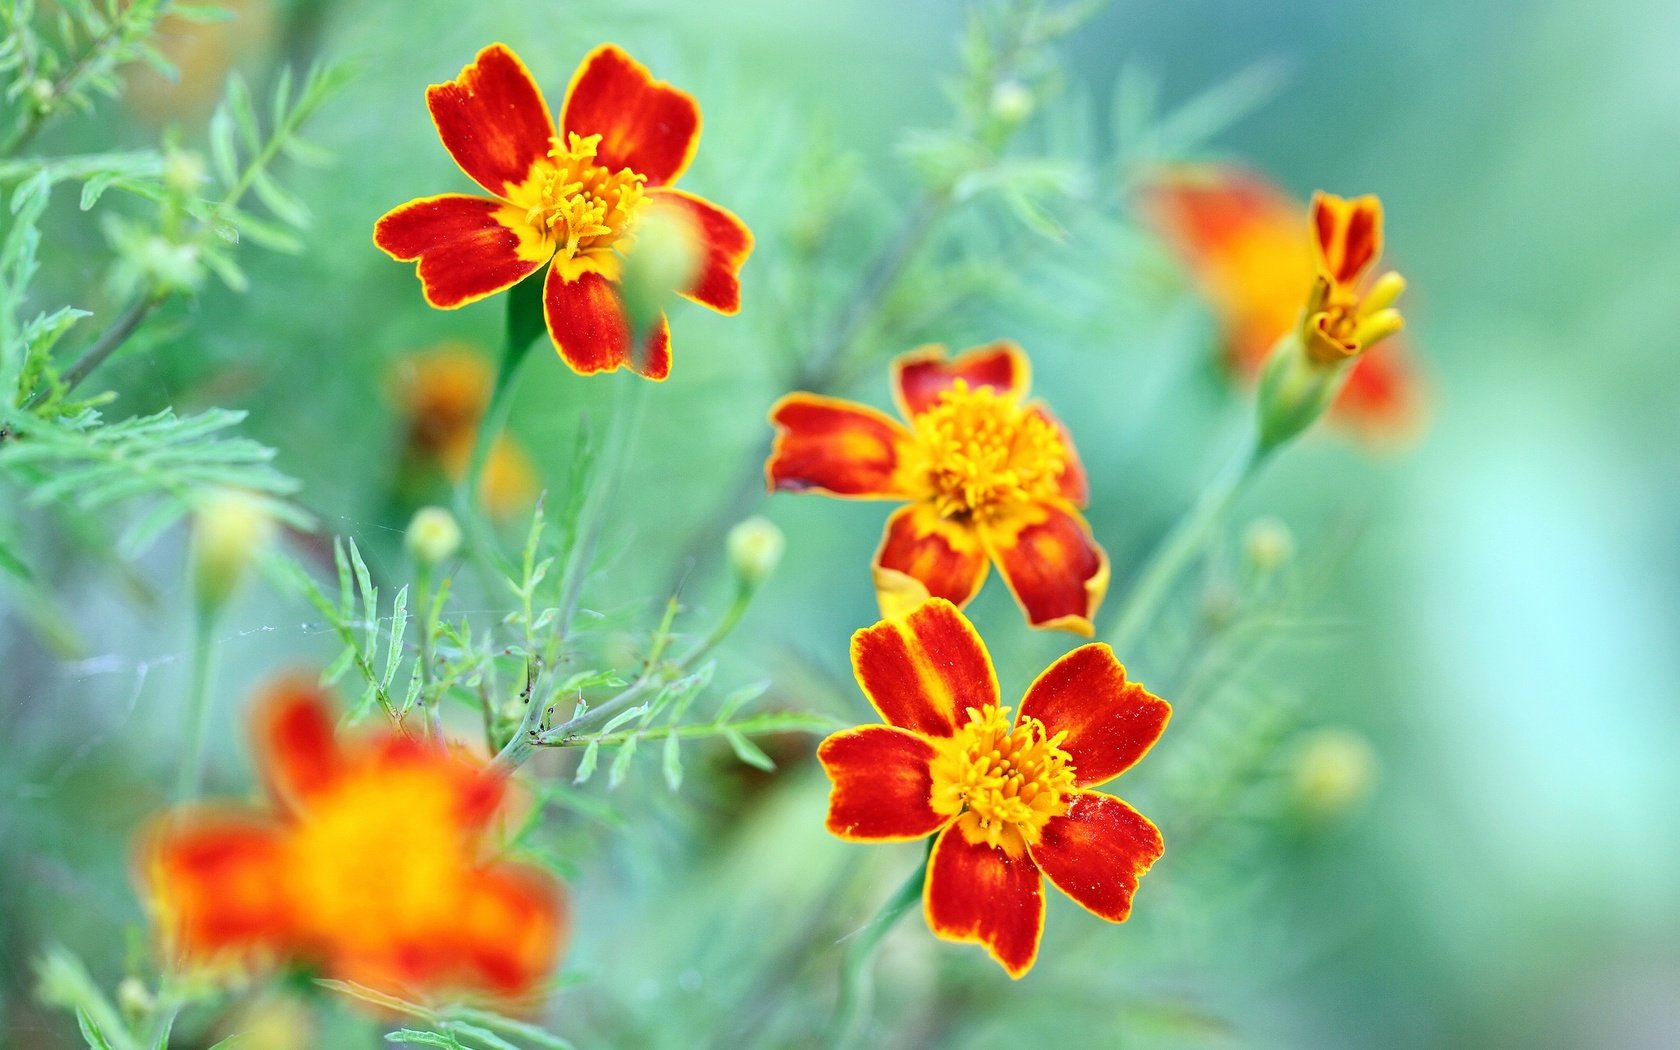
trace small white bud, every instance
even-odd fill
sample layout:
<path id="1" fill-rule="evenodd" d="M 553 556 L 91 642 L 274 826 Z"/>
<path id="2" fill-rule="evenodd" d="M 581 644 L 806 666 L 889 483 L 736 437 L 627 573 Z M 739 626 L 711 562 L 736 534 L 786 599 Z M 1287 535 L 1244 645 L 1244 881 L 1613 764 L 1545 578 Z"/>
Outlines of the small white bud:
<path id="1" fill-rule="evenodd" d="M 785 548 L 785 536 L 778 526 L 763 516 L 754 516 L 739 523 L 728 533 L 727 550 L 732 569 L 745 588 L 751 591 L 761 585 L 777 568 Z"/>
<path id="2" fill-rule="evenodd" d="M 416 512 L 405 533 L 405 547 L 415 562 L 429 567 L 437 565 L 450 558 L 458 551 L 462 541 L 462 531 L 449 511 L 441 507 L 427 506 Z"/>

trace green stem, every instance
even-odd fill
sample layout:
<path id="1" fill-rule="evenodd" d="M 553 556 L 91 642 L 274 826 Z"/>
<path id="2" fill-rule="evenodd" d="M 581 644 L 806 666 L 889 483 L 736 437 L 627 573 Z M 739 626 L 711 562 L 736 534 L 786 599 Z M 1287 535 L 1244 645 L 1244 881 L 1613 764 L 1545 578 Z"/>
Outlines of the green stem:
<path id="1" fill-rule="evenodd" d="M 216 614 L 215 608 L 207 602 L 200 602 L 195 605 L 194 627 L 188 700 L 187 742 L 182 752 L 175 793 L 176 805 L 184 804 L 196 798 L 200 791 L 204 763 L 203 754 L 209 716 L 209 685 L 211 669 L 212 637 Z"/>
<path id="2" fill-rule="evenodd" d="M 835 1046 L 842 1049 L 855 1044 L 869 1015 L 873 999 L 873 984 L 870 966 L 877 948 L 894 926 L 922 897 L 933 840 L 929 839 L 929 851 L 919 865 L 865 926 L 854 934 L 841 962 L 835 1013 L 831 1028 Z"/>
<path id="3" fill-rule="evenodd" d="M 503 350 L 489 403 L 479 423 L 467 468 L 456 494 L 457 514 L 478 547 L 486 542 L 485 530 L 477 526 L 481 518 L 475 513 L 481 490 L 483 474 L 496 441 L 505 429 L 510 414 L 521 368 L 544 324 L 541 299 L 543 282 L 540 276 L 533 276 L 515 285 L 507 294 L 506 324 Z"/>
<path id="4" fill-rule="evenodd" d="M 1160 608 L 1179 576 L 1200 551 L 1214 529 L 1242 489 L 1258 472 L 1273 450 L 1251 442 L 1245 446 L 1229 467 L 1206 488 L 1196 502 L 1154 551 L 1135 581 L 1108 636 L 1108 643 L 1124 660 Z"/>

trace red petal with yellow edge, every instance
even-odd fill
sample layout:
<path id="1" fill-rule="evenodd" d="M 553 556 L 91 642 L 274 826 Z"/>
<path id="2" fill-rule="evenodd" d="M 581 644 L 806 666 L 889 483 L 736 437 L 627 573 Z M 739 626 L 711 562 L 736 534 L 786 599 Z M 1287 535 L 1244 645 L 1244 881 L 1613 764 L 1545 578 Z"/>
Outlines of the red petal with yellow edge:
<path id="1" fill-rule="evenodd" d="M 290 939 L 290 915 L 281 889 L 283 853 L 281 835 L 274 826 L 244 813 L 188 810 L 168 815 L 143 836 L 139 856 L 140 875 L 168 942 L 190 958 L 205 962 L 225 954 L 280 953 Z"/>
<path id="2" fill-rule="evenodd" d="M 772 407 L 769 418 L 778 429 L 765 470 L 769 491 L 815 491 L 839 497 L 870 499 L 909 497 L 909 491 L 898 477 L 900 465 L 911 450 L 911 436 L 900 423 L 871 408 L 849 401 L 796 392 L 783 398 Z"/>
<path id="3" fill-rule="evenodd" d="M 648 379 L 663 380 L 670 374 L 669 331 L 663 315 L 639 354 L 631 354 L 629 325 L 615 287 L 598 273 L 588 272 L 573 280 L 562 278 L 559 267 L 550 267 L 544 289 L 545 322 L 559 355 L 574 371 L 585 375 L 628 367 Z"/>
<path id="4" fill-rule="evenodd" d="M 1154 824 L 1119 799 L 1098 793 L 1074 792 L 1068 812 L 1050 819 L 1041 830 L 1039 841 L 1031 847 L 1031 856 L 1051 882 L 1088 910 L 1110 922 L 1123 922 L 1128 917 L 1139 879 L 1165 851 L 1162 836 Z"/>
<path id="5" fill-rule="evenodd" d="M 936 750 L 928 740 L 911 732 L 887 726 L 866 726 L 833 734 L 821 743 L 816 753 L 832 783 L 826 827 L 836 836 L 853 841 L 903 841 L 923 838 L 939 829 L 948 820 L 931 809 L 932 780 L 930 769 Z"/>
<path id="6" fill-rule="evenodd" d="M 486 46 L 454 81 L 429 86 L 426 100 L 441 140 L 461 169 L 483 188 L 498 196 L 506 196 L 509 185 L 523 182 L 536 162 L 546 159 L 556 130 L 539 88 L 519 58 L 502 44 Z"/>
<path id="7" fill-rule="evenodd" d="M 988 652 L 971 623 L 947 600 L 933 597 L 902 618 L 890 618 L 855 633 L 851 641 L 851 658 L 855 676 L 864 694 L 888 724 L 933 737 L 950 737 L 966 719 L 965 709 L 998 705 L 1000 688 Z"/>
<path id="8" fill-rule="evenodd" d="M 1048 504 L 1029 505 L 1007 517 L 985 524 L 983 536 L 1004 580 L 1024 610 L 1030 626 L 1043 629 L 1061 629 L 1088 636 L 1094 633 L 1093 618 L 1107 590 L 1109 570 L 1106 554 L 1096 542 L 1083 518 L 1072 508 Z"/>
<path id="9" fill-rule="evenodd" d="M 972 388 L 986 387 L 1022 398 L 1029 389 L 1031 373 L 1029 360 L 1019 346 L 1009 340 L 966 351 L 949 359 L 946 348 L 937 344 L 923 347 L 898 356 L 892 364 L 894 397 L 900 410 L 908 419 L 933 406 L 941 393 L 962 378 Z"/>
<path id="10" fill-rule="evenodd" d="M 613 44 L 603 44 L 586 57 L 569 86 L 563 109 L 561 131 L 567 133 L 602 136 L 597 152 L 597 163 L 613 171 L 624 167 L 647 177 L 649 187 L 675 182 L 689 164 L 696 149 L 701 123 L 700 109 L 692 96 L 652 77 L 650 71 Z"/>
<path id="11" fill-rule="evenodd" d="M 301 676 L 288 676 L 271 687 L 258 702 L 255 724 L 255 751 L 272 794 L 284 803 L 295 806 L 332 784 L 340 776 L 345 762 L 334 735 L 334 720 L 328 699 L 312 679 Z"/>
<path id="12" fill-rule="evenodd" d="M 961 608 L 979 591 L 987 573 L 989 557 L 973 525 L 942 518 L 932 505 L 917 502 L 896 510 L 889 518 L 873 564 L 883 616 L 904 616 L 928 597 L 944 598 Z M 906 605 L 901 596 L 908 593 L 917 595 L 916 600 Z M 918 582 L 920 587 L 905 587 L 904 576 Z"/>
<path id="13" fill-rule="evenodd" d="M 454 309 L 507 289 L 540 268 L 553 252 L 535 233 L 520 231 L 514 217 L 515 208 L 497 201 L 465 195 L 448 194 L 409 201 L 381 217 L 375 225 L 374 242 L 397 261 L 418 261 L 417 271 L 427 303 L 441 309 Z"/>
<path id="14" fill-rule="evenodd" d="M 552 969 L 570 929 L 559 885 L 542 872 L 525 866 L 506 864 L 473 873 L 471 888 L 459 907 L 458 920 L 442 938 L 445 964 L 456 972 L 439 975 L 445 983 L 486 990 L 507 998 L 536 991 Z"/>
<path id="15" fill-rule="evenodd" d="M 1038 676 L 1023 698 L 1018 718 L 1038 718 L 1051 736 L 1063 730 L 1069 734 L 1061 747 L 1072 758 L 1076 786 L 1085 787 L 1103 783 L 1133 765 L 1159 739 L 1171 714 L 1170 705 L 1135 682 L 1128 682 L 1124 668 L 1106 643 L 1084 645 L 1063 656 Z"/>
<path id="16" fill-rule="evenodd" d="M 703 256 L 693 285 L 681 294 L 694 301 L 728 315 L 738 312 L 740 304 L 739 270 L 752 251 L 754 241 L 751 232 L 737 216 L 712 202 L 680 190 L 661 189 L 649 194 L 650 200 L 677 207 L 691 221 L 702 246 Z"/>
<path id="17" fill-rule="evenodd" d="M 1368 267 L 1381 255 L 1382 211 L 1380 200 L 1372 194 L 1348 200 L 1318 191 L 1312 201 L 1312 222 L 1321 266 L 1339 285 L 1353 285 Z"/>
<path id="18" fill-rule="evenodd" d="M 930 858 L 924 890 L 924 912 L 931 931 L 945 940 L 980 943 L 1013 979 L 1023 977 L 1034 964 L 1043 928 L 1044 910 L 1041 873 L 1025 850 L 1012 857 L 1005 849 L 968 840 L 961 818 L 940 834 Z"/>

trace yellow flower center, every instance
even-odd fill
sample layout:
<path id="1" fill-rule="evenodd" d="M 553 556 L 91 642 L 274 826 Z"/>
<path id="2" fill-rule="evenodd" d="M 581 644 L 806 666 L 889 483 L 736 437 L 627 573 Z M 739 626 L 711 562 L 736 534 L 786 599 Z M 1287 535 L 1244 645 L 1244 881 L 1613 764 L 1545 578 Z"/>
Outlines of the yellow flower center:
<path id="1" fill-rule="evenodd" d="M 565 262 L 577 257 L 603 254 L 630 230 L 645 199 L 645 176 L 625 167 L 613 172 L 595 162 L 601 135 L 582 136 L 569 132 L 564 145 L 556 138 L 546 161 L 538 163 L 524 183 L 509 188 L 508 200 L 524 210 L 524 220 L 552 245 L 559 260 Z"/>
<path id="2" fill-rule="evenodd" d="M 1054 497 L 1068 464 L 1068 450 L 1057 427 L 1041 414 L 1022 407 L 1011 394 L 1001 394 L 989 387 L 972 388 L 961 378 L 932 407 L 915 418 L 914 425 L 932 501 L 942 516 L 992 516 L 1017 504 Z"/>
<path id="3" fill-rule="evenodd" d="M 941 749 L 931 766 L 933 784 L 931 805 L 939 815 L 960 817 L 959 826 L 971 841 L 1002 847 L 1014 854 L 1022 843 L 1035 845 L 1046 822 L 1067 811 L 1066 794 L 1074 788 L 1074 770 L 1070 756 L 1060 746 L 1067 736 L 1066 730 L 1050 736 L 1038 718 L 1027 718 L 1012 726 L 1006 709 L 992 706 L 980 709 L 967 708 L 968 720 Z"/>

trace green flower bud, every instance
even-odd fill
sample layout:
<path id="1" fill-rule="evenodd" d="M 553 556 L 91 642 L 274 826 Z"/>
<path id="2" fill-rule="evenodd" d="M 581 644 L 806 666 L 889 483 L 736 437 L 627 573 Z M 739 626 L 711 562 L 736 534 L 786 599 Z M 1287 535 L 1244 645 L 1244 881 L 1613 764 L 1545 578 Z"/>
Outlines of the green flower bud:
<path id="1" fill-rule="evenodd" d="M 462 541 L 462 531 L 449 511 L 441 507 L 427 505 L 415 513 L 405 533 L 405 548 L 416 563 L 430 568 L 450 559 L 459 549 Z"/>
<path id="2" fill-rule="evenodd" d="M 755 516 L 738 523 L 727 536 L 727 550 L 731 566 L 743 588 L 754 591 L 777 569 L 785 548 L 785 537 L 779 527 L 765 517 Z"/>
<path id="3" fill-rule="evenodd" d="M 691 287 L 703 262 L 704 244 L 700 232 L 686 210 L 673 206 L 661 206 L 655 202 L 646 207 L 635 228 L 633 244 L 624 257 L 620 287 L 620 295 L 632 332 L 640 335 L 651 330 L 664 310 L 673 303 L 679 293 Z"/>
<path id="4" fill-rule="evenodd" d="M 1360 734 L 1344 728 L 1323 728 L 1309 734 L 1295 753 L 1291 770 L 1292 796 L 1299 812 L 1313 822 L 1328 822 L 1346 815 L 1362 802 L 1372 788 L 1377 774 L 1378 760 L 1368 741 Z"/>
<path id="5" fill-rule="evenodd" d="M 274 527 L 271 519 L 257 500 L 237 490 L 222 490 L 202 501 L 194 512 L 192 571 L 195 591 L 201 608 L 213 610 L 223 605 L 253 559 L 272 542 Z"/>
<path id="6" fill-rule="evenodd" d="M 1250 565 L 1263 574 L 1268 574 L 1276 571 L 1289 563 L 1295 554 L 1295 545 L 1291 530 L 1280 520 L 1270 517 L 1257 519 L 1250 524 L 1243 537 L 1243 553 Z"/>

